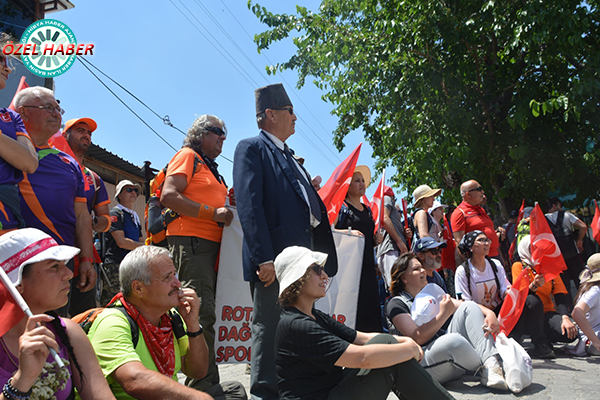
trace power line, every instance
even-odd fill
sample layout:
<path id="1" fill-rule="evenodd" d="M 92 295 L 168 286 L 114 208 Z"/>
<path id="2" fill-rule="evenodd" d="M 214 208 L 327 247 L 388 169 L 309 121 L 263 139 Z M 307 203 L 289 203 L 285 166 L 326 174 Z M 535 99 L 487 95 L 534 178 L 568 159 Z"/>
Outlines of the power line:
<path id="1" fill-rule="evenodd" d="M 322 125 L 320 121 L 312 112 L 306 103 L 304 102 L 295 89 L 293 85 L 288 82 L 282 74 L 281 77 L 283 81 L 284 81 L 289 88 L 292 88 L 292 92 L 295 96 L 305 108 L 308 112 L 317 122 L 321 127 L 328 135 L 332 136 L 330 132 Z M 303 118 L 297 114 L 298 118 L 313 132 L 319 141 L 324 144 L 329 151 L 341 162 L 339 155 L 332 151 L 329 147 L 312 128 Z M 249 34 L 239 20 L 235 16 L 223 0 L 220 1 L 226 9 L 252 42 L 254 43 L 253 37 Z M 266 59 L 269 64 L 274 65 L 272 61 L 268 58 L 264 52 L 259 53 Z M 210 12 L 207 9 L 207 11 L 210 16 Z M 234 43 L 238 49 L 240 48 Z M 245 55 L 241 49 L 239 50 Z M 251 61 L 250 61 L 253 65 L 255 64 Z M 211 18 L 215 19 L 211 15 Z M 221 28 L 222 32 L 224 30 Z M 230 37 L 227 33 L 226 35 Z"/>
<path id="2" fill-rule="evenodd" d="M 129 106 L 113 91 L 88 67 L 87 63 L 135 99 L 159 118 L 167 125 L 180 132 L 184 135 L 188 135 L 186 133 L 171 123 L 168 115 L 162 117 L 140 99 L 127 89 L 90 62 L 90 61 L 82 57 L 76 58 L 81 61 L 82 65 L 112 94 L 129 110 L 165 143 L 176 152 L 179 151 L 175 148 L 155 130 Z M 233 161 L 222 155 L 220 156 L 233 164 Z"/>

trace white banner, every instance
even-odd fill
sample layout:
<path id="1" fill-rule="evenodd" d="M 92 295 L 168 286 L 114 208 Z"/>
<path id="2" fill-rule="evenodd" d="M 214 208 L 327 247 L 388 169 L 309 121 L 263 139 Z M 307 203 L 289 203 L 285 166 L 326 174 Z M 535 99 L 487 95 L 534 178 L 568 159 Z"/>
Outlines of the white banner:
<path id="1" fill-rule="evenodd" d="M 232 209 L 234 218 L 230 226 L 224 228 L 220 254 L 216 293 L 215 353 L 217 363 L 249 363 L 251 355 L 251 339 L 252 303 L 249 284 L 243 280 L 242 253 L 242 241 L 243 235 L 236 209 Z M 338 321 L 351 327 L 355 326 L 358 291 L 365 238 L 339 232 L 333 232 L 338 256 L 339 269 L 337 275 L 333 278 L 326 297 L 316 301 L 316 307 L 332 316 Z"/>

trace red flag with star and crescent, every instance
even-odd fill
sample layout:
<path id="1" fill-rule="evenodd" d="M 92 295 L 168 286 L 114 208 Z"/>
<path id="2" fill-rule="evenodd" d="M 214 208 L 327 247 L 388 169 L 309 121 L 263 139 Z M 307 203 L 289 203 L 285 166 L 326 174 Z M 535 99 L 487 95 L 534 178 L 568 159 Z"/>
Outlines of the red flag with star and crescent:
<path id="1" fill-rule="evenodd" d="M 384 170 L 379 184 L 372 198 L 370 203 L 370 207 L 372 212 L 372 216 L 375 223 L 375 228 L 374 233 L 376 233 L 379 229 L 383 227 L 383 221 L 384 213 L 382 212 L 384 204 L 384 197 L 385 175 L 385 170 Z"/>
<path id="2" fill-rule="evenodd" d="M 549 281 L 559 276 L 561 272 L 567 269 L 565 262 L 557 242 L 549 226 L 545 216 L 537 202 L 531 214 L 530 226 L 531 244 L 531 249 L 532 261 L 538 274 L 544 275 L 545 280 Z"/>
<path id="3" fill-rule="evenodd" d="M 523 307 L 529 291 L 529 276 L 527 268 L 524 268 L 520 275 L 517 278 L 507 292 L 500 311 L 498 315 L 498 320 L 500 327 L 500 331 L 505 333 L 508 336 L 518 321 L 522 313 Z"/>
<path id="4" fill-rule="evenodd" d="M 318 192 L 327 210 L 329 221 L 331 225 L 336 219 L 348 190 L 358 159 L 362 142 L 334 171 L 331 176 Z"/>
<path id="5" fill-rule="evenodd" d="M 596 242 L 600 243 L 600 210 L 596 201 L 597 200 L 594 200 L 595 206 L 595 212 L 593 220 L 591 225 L 594 239 L 596 240 Z"/>

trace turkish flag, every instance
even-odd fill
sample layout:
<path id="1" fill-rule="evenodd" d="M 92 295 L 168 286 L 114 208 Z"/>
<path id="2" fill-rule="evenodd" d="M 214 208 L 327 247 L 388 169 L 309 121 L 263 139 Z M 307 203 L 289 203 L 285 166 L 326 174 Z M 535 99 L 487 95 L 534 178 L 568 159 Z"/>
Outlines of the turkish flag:
<path id="1" fill-rule="evenodd" d="M 596 201 L 597 200 L 594 200 L 595 206 L 595 212 L 591 227 L 592 227 L 593 236 L 595 240 L 599 243 L 600 243 L 600 210 Z"/>
<path id="2" fill-rule="evenodd" d="M 17 111 L 14 103 L 16 94 L 20 92 L 22 90 L 29 87 L 30 86 L 26 83 L 26 79 L 25 76 L 22 76 L 19 84 L 11 102 L 9 108 L 10 109 L 14 111 Z"/>
<path id="3" fill-rule="evenodd" d="M 508 291 L 505 298 L 498 316 L 498 321 L 500 325 L 500 331 L 505 333 L 508 336 L 518 321 L 522 313 L 523 307 L 528 294 L 530 281 L 527 268 L 524 268 Z"/>
<path id="4" fill-rule="evenodd" d="M 384 201 L 384 195 L 385 173 L 384 169 L 380 182 L 370 203 L 372 212 L 373 219 L 375 223 L 375 234 L 383 225 L 383 219 L 384 215 L 383 211 Z"/>
<path id="5" fill-rule="evenodd" d="M 318 192 L 326 207 L 330 224 L 333 224 L 338 214 L 342 204 L 346 196 L 348 188 L 355 170 L 362 143 L 335 169 L 331 176 Z"/>
<path id="6" fill-rule="evenodd" d="M 2 281 L 0 284 L 0 321 L 2 321 L 0 325 L 0 337 L 1 337 L 19 322 L 24 317 L 24 313 Z"/>
<path id="7" fill-rule="evenodd" d="M 455 247 L 456 245 L 454 241 L 452 232 L 446 216 L 444 213 L 443 220 L 443 224 L 442 237 L 447 245 L 446 247 L 441 250 L 442 269 L 450 269 L 454 271 L 456 269 L 455 252 Z"/>
<path id="8" fill-rule="evenodd" d="M 535 207 L 531 214 L 530 227 L 532 261 L 538 274 L 542 274 L 547 282 L 556 277 L 567 268 L 558 244 L 539 205 L 536 203 Z"/>
<path id="9" fill-rule="evenodd" d="M 510 247 L 509 250 L 508 254 L 511 261 L 512 263 L 513 259 L 512 258 L 515 252 L 515 249 L 517 241 L 517 234 L 515 231 L 515 237 L 514 237 Z M 524 200 L 523 198 L 521 207 L 520 207 L 516 224 L 517 228 L 519 224 L 519 223 L 523 217 L 525 205 L 525 198 Z"/>

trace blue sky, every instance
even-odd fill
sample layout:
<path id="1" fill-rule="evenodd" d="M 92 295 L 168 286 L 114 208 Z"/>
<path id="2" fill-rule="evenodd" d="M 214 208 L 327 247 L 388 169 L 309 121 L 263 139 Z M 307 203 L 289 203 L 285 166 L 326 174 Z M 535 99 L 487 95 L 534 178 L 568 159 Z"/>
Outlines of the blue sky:
<path id="1" fill-rule="evenodd" d="M 313 176 L 321 175 L 325 181 L 337 166 L 363 140 L 359 163 L 373 167 L 372 150 L 364 140 L 362 131 L 354 132 L 345 139 L 346 147 L 340 154 L 334 146 L 331 136 L 338 120 L 330 114 L 332 106 L 320 99 L 322 92 L 309 81 L 301 90 L 295 89 L 297 75 L 293 70 L 269 77 L 264 70 L 267 64 L 287 61 L 295 49 L 291 39 L 278 43 L 260 55 L 250 37 L 266 29 L 248 9 L 246 0 L 150 0 L 146 1 L 74 0 L 75 9 L 49 14 L 45 17 L 63 21 L 73 30 L 79 43 L 94 43 L 96 52 L 88 58 L 93 64 L 133 93 L 161 116 L 168 115 L 174 125 L 186 131 L 196 117 L 203 114 L 215 114 L 226 122 L 228 133 L 222 155 L 232 160 L 236 144 L 242 139 L 257 134 L 254 103 L 254 88 L 282 81 L 287 89 L 298 117 L 295 134 L 287 142 L 306 161 L 305 165 Z M 84 116 L 94 118 L 99 126 L 93 137 L 93 142 L 137 165 L 149 160 L 154 168 L 163 168 L 175 152 L 153 133 L 100 84 L 79 61 L 69 71 L 55 79 L 55 93 L 65 111 L 64 120 Z M 103 77 L 113 90 L 177 150 L 181 147 L 183 134 L 163 124 L 160 119 Z M 258 3 L 273 12 L 294 13 L 296 1 L 264 0 Z M 233 164 L 219 156 L 219 168 L 230 186 Z M 315 11 L 321 2 L 302 0 L 301 4 Z M 370 198 L 377 185 L 373 184 L 367 191 Z M 392 176 L 395 171 L 390 168 L 385 175 Z"/>

